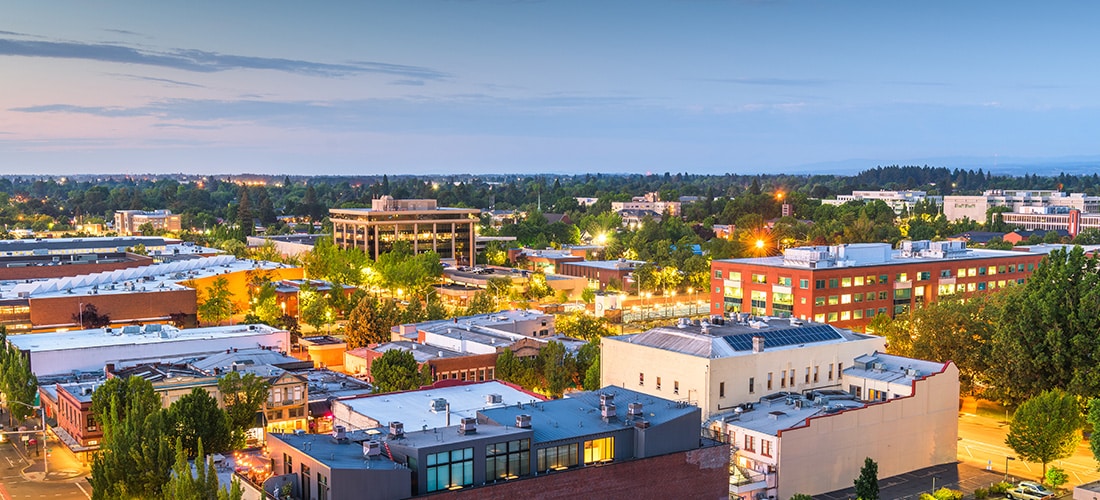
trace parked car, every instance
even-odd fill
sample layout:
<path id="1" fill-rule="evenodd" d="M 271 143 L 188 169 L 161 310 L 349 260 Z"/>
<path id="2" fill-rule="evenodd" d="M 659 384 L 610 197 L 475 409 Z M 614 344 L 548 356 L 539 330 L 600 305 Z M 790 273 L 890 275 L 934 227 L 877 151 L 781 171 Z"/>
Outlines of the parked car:
<path id="1" fill-rule="evenodd" d="M 1011 489 L 1007 492 L 1007 497 L 1019 500 L 1052 500 L 1054 497 L 1054 492 L 1037 483 L 1028 481 L 1024 481 L 1019 483 L 1015 488 Z"/>

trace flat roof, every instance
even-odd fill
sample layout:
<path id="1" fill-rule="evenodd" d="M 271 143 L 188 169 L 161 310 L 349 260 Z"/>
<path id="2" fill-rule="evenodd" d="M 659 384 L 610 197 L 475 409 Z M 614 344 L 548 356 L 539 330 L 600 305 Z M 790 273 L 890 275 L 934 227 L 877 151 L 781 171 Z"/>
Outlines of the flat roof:
<path id="1" fill-rule="evenodd" d="M 436 359 L 460 357 L 466 355 L 449 349 L 416 343 L 411 341 L 392 341 L 369 348 L 359 348 L 348 351 L 349 355 L 365 358 L 367 350 L 379 353 L 384 353 L 391 350 L 398 350 L 412 353 L 418 363 L 423 363 Z"/>
<path id="2" fill-rule="evenodd" d="M 713 261 L 722 263 L 752 265 L 767 267 L 816 271 L 855 268 L 866 268 L 889 265 L 908 264 L 939 263 L 1000 258 L 1018 258 L 1026 254 L 1018 251 L 981 249 L 966 248 L 966 250 L 957 254 L 944 257 L 936 257 L 918 256 L 906 257 L 902 255 L 902 250 L 892 250 L 888 261 L 866 261 L 850 260 L 848 264 L 841 266 L 811 268 L 803 266 L 785 264 L 785 256 L 778 256 L 732 259 L 721 259 Z M 848 245 L 854 246 L 859 244 Z"/>
<path id="3" fill-rule="evenodd" d="M 568 439 L 622 429 L 633 423 L 628 417 L 629 403 L 641 403 L 642 418 L 652 425 L 658 425 L 687 415 L 700 413 L 698 406 L 679 404 L 673 401 L 615 386 L 607 386 L 597 391 L 570 393 L 565 398 L 527 404 L 520 404 L 482 410 L 481 415 L 502 426 L 514 426 L 518 415 L 530 415 L 534 441 L 540 443 Z M 601 394 L 612 395 L 617 418 L 604 421 L 600 410 Z"/>
<path id="4" fill-rule="evenodd" d="M 754 355 L 752 337 L 764 337 L 764 352 L 802 348 L 808 345 L 836 344 L 874 339 L 874 336 L 862 334 L 826 324 L 775 318 L 769 318 L 765 320 L 741 322 L 728 321 L 723 325 L 715 325 L 703 322 L 698 325 L 681 323 L 675 326 L 657 327 L 642 333 L 604 337 L 612 340 L 651 347 L 706 358 L 719 358 Z"/>
<path id="5" fill-rule="evenodd" d="M 106 245 L 112 247 L 129 247 L 141 244 L 147 247 L 164 247 L 166 244 L 164 239 L 160 237 L 147 237 L 136 236 L 132 237 L 108 237 L 98 238 L 94 237 L 80 238 L 40 238 L 32 239 L 0 240 L 0 255 L 9 252 L 19 252 L 32 251 L 37 249 L 58 250 L 68 250 L 102 248 Z"/>
<path id="6" fill-rule="evenodd" d="M 165 291 L 190 289 L 183 285 L 185 281 L 240 271 L 256 269 L 268 270 L 292 268 L 285 264 L 264 261 L 242 260 L 229 255 L 221 255 L 162 263 L 98 273 L 17 283 L 11 281 L 0 283 L 0 297 L 6 298 L 31 297 L 61 297 L 71 295 L 94 295 Z"/>
<path id="7" fill-rule="evenodd" d="M 90 403 L 92 400 L 92 395 L 98 386 L 102 385 L 106 380 L 97 380 L 99 381 L 87 382 L 82 382 L 59 384 L 58 385 L 80 403 Z M 85 393 L 85 389 L 88 389 L 87 393 Z"/>
<path id="8" fill-rule="evenodd" d="M 222 352 L 200 357 L 193 357 L 186 361 L 189 366 L 207 373 L 213 373 L 215 369 L 225 372 L 231 371 L 234 363 L 240 366 L 252 366 L 269 365 L 290 370 L 295 366 L 303 363 L 311 367 L 313 362 L 303 361 L 278 351 L 259 348 L 249 348 L 247 349 L 235 349 L 230 352 Z"/>
<path id="9" fill-rule="evenodd" d="M 308 400 L 313 401 L 326 401 L 330 398 L 356 396 L 369 394 L 371 386 L 366 382 L 345 374 L 325 369 L 308 369 L 310 370 L 292 372 L 297 375 L 305 377 L 308 382 Z"/>
<path id="10" fill-rule="evenodd" d="M 404 435 L 400 439 L 399 443 L 415 448 L 427 448 L 468 441 L 496 437 L 503 441 L 522 438 L 531 435 L 530 429 L 522 429 L 505 425 L 478 424 L 475 433 L 462 434 L 458 431 L 461 426 L 457 424 L 449 426 L 424 430 L 418 429 L 410 433 L 406 423 Z M 452 422 L 459 421 L 452 418 Z"/>
<path id="11" fill-rule="evenodd" d="M 876 352 L 875 353 L 859 356 L 854 359 L 854 365 L 844 369 L 844 374 L 869 379 L 905 385 L 909 385 L 914 381 L 943 371 L 945 363 L 910 358 Z"/>
<path id="12" fill-rule="evenodd" d="M 159 325 L 163 331 L 167 332 L 167 339 L 156 333 L 123 333 L 124 328 L 111 328 L 112 332 L 107 333 L 104 328 L 63 332 L 35 333 L 8 336 L 6 340 L 21 350 L 30 352 L 59 351 L 125 345 L 148 345 L 218 338 L 243 337 L 274 333 L 282 330 L 263 324 L 235 325 L 185 329 L 180 329 L 166 325 Z"/>
<path id="13" fill-rule="evenodd" d="M 398 464 L 383 455 L 370 459 L 364 457 L 362 442 L 370 440 L 372 435 L 363 430 L 347 431 L 348 443 L 338 443 L 328 434 L 294 434 L 270 433 L 269 436 L 279 440 L 333 469 L 359 469 L 366 470 L 373 469 L 394 470 L 405 469 L 404 465 Z"/>
<path id="14" fill-rule="evenodd" d="M 645 261 L 633 260 L 618 260 L 590 261 L 583 260 L 581 261 L 567 262 L 562 264 L 567 264 L 573 266 L 578 266 L 612 270 L 632 270 L 637 266 L 645 264 Z"/>
<path id="15" fill-rule="evenodd" d="M 735 426 L 765 434 L 776 436 L 781 431 L 801 426 L 807 418 L 833 414 L 839 411 L 865 407 L 865 403 L 852 399 L 830 400 L 827 406 L 823 405 L 805 404 L 799 409 L 793 404 L 786 404 L 782 399 L 770 404 L 762 403 L 753 404 L 753 409 L 739 413 L 731 412 L 712 417 L 712 420 L 723 420 L 729 425 Z"/>
<path id="16" fill-rule="evenodd" d="M 445 411 L 432 412 L 431 407 L 432 402 L 441 397 L 450 404 L 451 422 L 456 423 L 463 417 L 475 417 L 478 411 L 495 406 L 540 400 L 531 394 L 494 380 L 478 383 L 395 393 L 372 395 L 365 397 L 338 400 L 333 403 L 346 405 L 351 411 L 368 417 L 385 425 L 393 421 L 401 421 L 408 430 L 419 429 L 425 426 L 432 428 L 446 427 L 447 416 Z M 486 403 L 486 397 L 493 394 L 500 395 L 503 403 Z"/>

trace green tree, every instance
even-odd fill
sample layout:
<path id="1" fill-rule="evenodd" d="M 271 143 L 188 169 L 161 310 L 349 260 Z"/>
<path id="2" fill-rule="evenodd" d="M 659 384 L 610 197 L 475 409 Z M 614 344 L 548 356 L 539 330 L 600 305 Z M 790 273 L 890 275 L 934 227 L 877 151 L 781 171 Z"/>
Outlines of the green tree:
<path id="1" fill-rule="evenodd" d="M 229 288 L 228 279 L 219 276 L 200 296 L 198 301 L 197 312 L 200 321 L 212 324 L 220 324 L 237 312 L 236 307 L 232 299 L 233 295 Z"/>
<path id="2" fill-rule="evenodd" d="M 596 295 L 596 290 L 590 287 L 587 287 L 582 290 L 581 299 L 584 303 L 589 304 L 594 303 Z"/>
<path id="3" fill-rule="evenodd" d="M 222 397 L 234 444 L 244 445 L 244 433 L 254 425 L 257 412 L 261 410 L 270 393 L 270 382 L 252 373 L 243 374 L 238 371 L 232 371 L 222 376 L 218 381 L 218 389 Z"/>
<path id="4" fill-rule="evenodd" d="M 879 500 L 878 468 L 877 463 L 869 457 L 866 457 L 859 476 L 854 480 L 856 498 L 860 500 Z"/>
<path id="5" fill-rule="evenodd" d="M 392 349 L 387 351 L 380 357 L 374 359 L 371 364 L 371 375 L 375 393 L 382 393 L 417 389 L 424 385 L 431 383 L 430 372 L 420 369 L 412 353 L 407 351 L 396 349 Z"/>
<path id="6" fill-rule="evenodd" d="M 1067 482 L 1069 478 L 1066 472 L 1062 469 L 1058 467 L 1052 467 L 1046 471 L 1045 477 L 1045 481 L 1053 487 L 1058 488 Z"/>
<path id="7" fill-rule="evenodd" d="M 330 321 L 333 316 L 333 311 L 329 304 L 327 299 L 323 293 L 319 293 L 310 283 L 306 282 L 301 285 L 298 296 L 299 298 L 299 315 L 302 322 L 318 330 Z"/>
<path id="8" fill-rule="evenodd" d="M 217 473 L 212 457 L 204 454 L 201 439 L 198 444 L 198 457 L 194 462 L 195 467 L 193 472 L 181 439 L 177 437 L 175 447 L 175 462 L 172 468 L 172 477 L 163 488 L 165 500 L 240 500 L 244 496 L 237 478 L 232 479 L 231 485 L 228 489 L 219 487 Z"/>
<path id="9" fill-rule="evenodd" d="M 1020 457 L 1032 462 L 1040 462 L 1043 466 L 1043 477 L 1045 477 L 1048 463 L 1071 455 L 1080 441 L 1084 418 L 1074 396 L 1060 389 L 1053 389 L 1044 392 L 1026 401 L 1018 407 L 1013 416 L 1006 439 L 1006 444 L 1014 450 Z"/>
<path id="10" fill-rule="evenodd" d="M 0 390 L 8 401 L 21 403 L 23 404 L 8 404 L 9 418 L 9 425 L 18 425 L 34 414 L 33 406 L 38 390 L 38 379 L 30 369 L 28 357 L 16 348 L 6 344 L 6 329 L 0 326 Z"/>
<path id="11" fill-rule="evenodd" d="M 585 310 L 566 314 L 558 315 L 555 321 L 555 332 L 571 337 L 588 341 L 597 341 L 602 337 L 614 334 L 607 319 L 588 314 Z"/>
<path id="12" fill-rule="evenodd" d="M 97 388 L 92 397 L 93 417 L 103 430 L 99 453 L 93 458 L 91 483 L 93 490 L 93 500 L 158 498 L 171 473 L 172 457 L 170 438 L 173 427 L 168 412 L 161 407 L 160 399 L 149 382 L 134 375 L 126 379 L 112 378 Z"/>
<path id="13" fill-rule="evenodd" d="M 98 314 L 98 308 L 93 304 L 83 304 L 79 313 L 72 315 L 72 320 L 83 328 L 89 329 L 102 328 L 108 326 L 111 321 L 108 314 Z"/>
<path id="14" fill-rule="evenodd" d="M 198 457 L 198 444 L 200 440 L 206 444 L 212 452 L 219 453 L 229 450 L 231 442 L 230 424 L 226 413 L 218 407 L 218 403 L 206 390 L 196 387 L 191 392 L 172 403 L 168 410 L 173 424 L 173 435 L 182 439 L 183 446 L 189 457 Z"/>
<path id="15" fill-rule="evenodd" d="M 497 302 L 489 291 L 479 291 L 474 294 L 467 304 L 464 314 L 466 316 L 471 316 L 491 313 L 498 311 Z"/>
<path id="16" fill-rule="evenodd" d="M 350 349 L 388 342 L 391 338 L 391 329 L 401 321 L 401 312 L 394 301 L 390 299 L 380 300 L 372 296 L 367 296 L 362 298 L 349 315 L 345 330 L 346 340 Z"/>
<path id="17" fill-rule="evenodd" d="M 594 391 L 601 388 L 601 379 L 600 358 L 597 356 L 588 367 L 585 374 L 583 385 L 584 390 L 589 391 Z"/>
<path id="18" fill-rule="evenodd" d="M 1087 411 L 1087 423 L 1091 426 L 1095 433 L 1100 430 L 1100 398 L 1093 398 L 1089 400 Z M 1089 445 L 1095 460 L 1100 464 L 1100 434 L 1089 440 Z"/>

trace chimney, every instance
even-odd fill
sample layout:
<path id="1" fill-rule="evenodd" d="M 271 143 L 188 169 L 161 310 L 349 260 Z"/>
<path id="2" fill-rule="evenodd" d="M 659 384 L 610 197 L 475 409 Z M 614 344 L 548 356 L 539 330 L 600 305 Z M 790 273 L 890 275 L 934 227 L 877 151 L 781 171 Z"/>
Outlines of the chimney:
<path id="1" fill-rule="evenodd" d="M 765 337 L 758 335 L 752 337 L 753 352 L 758 353 L 763 352 L 765 347 Z"/>

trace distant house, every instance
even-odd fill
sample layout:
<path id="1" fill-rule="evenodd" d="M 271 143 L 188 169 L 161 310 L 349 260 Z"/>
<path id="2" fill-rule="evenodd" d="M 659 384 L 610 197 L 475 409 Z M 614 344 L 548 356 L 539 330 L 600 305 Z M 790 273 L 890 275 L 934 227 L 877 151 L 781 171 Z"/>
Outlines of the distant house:
<path id="1" fill-rule="evenodd" d="M 1053 232 L 1057 234 L 1059 238 L 1069 238 L 1071 234 L 1066 230 L 1061 229 L 1051 230 L 1047 230 L 1037 229 L 1039 230 L 1025 231 L 1014 231 L 1003 236 L 1004 241 L 1014 244 L 1029 240 L 1033 236 L 1037 236 L 1040 238 L 1045 238 L 1048 233 Z"/>
<path id="2" fill-rule="evenodd" d="M 559 222 L 566 224 L 572 224 L 572 221 L 568 214 L 564 214 L 544 213 L 543 215 L 546 219 L 548 224 L 553 224 Z"/>
<path id="3" fill-rule="evenodd" d="M 949 239 L 954 240 L 965 241 L 969 243 L 979 244 L 983 245 L 994 239 L 1000 238 L 1003 239 L 1006 233 L 1000 232 L 974 231 L 967 231 L 969 232 L 960 233 L 949 237 Z"/>

